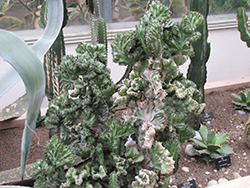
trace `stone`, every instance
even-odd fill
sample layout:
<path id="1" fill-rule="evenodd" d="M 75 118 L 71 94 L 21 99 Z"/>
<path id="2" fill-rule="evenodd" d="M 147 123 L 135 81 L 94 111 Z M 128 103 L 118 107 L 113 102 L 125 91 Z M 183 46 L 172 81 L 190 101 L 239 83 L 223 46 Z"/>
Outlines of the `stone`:
<path id="1" fill-rule="evenodd" d="M 221 184 L 227 182 L 229 181 L 225 178 L 221 178 L 218 180 L 218 184 Z"/>
<path id="2" fill-rule="evenodd" d="M 245 111 L 241 110 L 237 110 L 237 113 L 241 115 L 245 115 L 247 113 Z"/>
<path id="3" fill-rule="evenodd" d="M 236 179 L 241 178 L 240 174 L 236 172 L 234 172 L 233 175 L 233 179 Z"/>
<path id="4" fill-rule="evenodd" d="M 247 173 L 247 169 L 245 168 L 243 168 L 242 171 L 246 173 Z"/>
<path id="5" fill-rule="evenodd" d="M 216 185 L 218 184 L 216 180 L 210 180 L 207 185 L 207 187 L 211 186 Z"/>
<path id="6" fill-rule="evenodd" d="M 188 173 L 189 172 L 189 168 L 184 166 L 185 167 L 180 168 L 185 172 Z"/>
<path id="7" fill-rule="evenodd" d="M 201 137 L 199 132 L 197 131 L 195 131 L 196 136 L 195 134 L 194 139 L 201 141 L 202 141 L 202 137 Z"/>
<path id="8" fill-rule="evenodd" d="M 221 167 L 221 171 L 224 172 L 227 170 L 223 167 L 222 169 Z"/>
<path id="9" fill-rule="evenodd" d="M 205 174 L 208 175 L 211 173 L 208 171 L 206 171 Z"/>
<path id="10" fill-rule="evenodd" d="M 196 151 L 193 145 L 194 144 L 187 144 L 186 149 L 185 147 L 184 153 L 189 156 L 192 156 L 190 157 L 197 155 L 195 153 Z"/>

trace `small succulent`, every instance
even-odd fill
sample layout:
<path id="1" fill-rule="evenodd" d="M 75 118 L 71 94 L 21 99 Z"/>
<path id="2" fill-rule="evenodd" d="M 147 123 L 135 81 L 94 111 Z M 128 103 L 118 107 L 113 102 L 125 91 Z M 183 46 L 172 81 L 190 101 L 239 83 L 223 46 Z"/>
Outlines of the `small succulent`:
<path id="1" fill-rule="evenodd" d="M 235 109 L 240 109 L 249 111 L 250 109 L 250 93 L 249 89 L 247 89 L 243 92 L 242 90 L 239 95 L 232 93 L 234 94 L 232 94 L 237 101 L 233 101 L 233 102 Z"/>
<path id="2" fill-rule="evenodd" d="M 194 145 L 196 149 L 196 154 L 200 155 L 205 161 L 209 162 L 216 158 L 218 158 L 228 154 L 233 153 L 233 151 L 229 146 L 225 145 L 222 145 L 226 143 L 227 139 L 230 135 L 225 133 L 222 133 L 216 134 L 216 132 L 212 130 L 208 131 L 207 127 L 203 125 L 201 125 L 199 132 L 202 138 L 202 142 L 195 139 L 191 139 L 194 141 Z"/>

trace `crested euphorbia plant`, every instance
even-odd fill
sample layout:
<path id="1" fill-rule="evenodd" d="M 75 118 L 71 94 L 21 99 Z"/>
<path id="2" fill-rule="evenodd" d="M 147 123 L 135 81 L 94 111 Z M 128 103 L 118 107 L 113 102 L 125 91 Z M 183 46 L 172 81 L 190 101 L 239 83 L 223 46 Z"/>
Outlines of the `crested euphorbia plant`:
<path id="1" fill-rule="evenodd" d="M 157 3 L 153 2 L 150 9 L 141 20 L 135 31 L 121 34 L 116 36 L 115 40 L 112 44 L 113 49 L 114 61 L 122 65 L 129 65 L 133 67 L 128 79 L 124 79 L 122 83 L 118 86 L 118 91 L 115 95 L 116 99 L 115 103 L 126 105 L 123 115 L 124 121 L 132 123 L 136 129 L 137 134 L 131 136 L 137 144 L 138 150 L 145 156 L 141 166 L 145 169 L 151 170 L 156 173 L 160 171 L 162 175 L 169 174 L 173 169 L 171 159 L 161 158 L 161 153 L 169 150 L 176 162 L 175 167 L 178 167 L 179 147 L 185 140 L 193 136 L 193 131 L 186 123 L 190 114 L 199 115 L 203 110 L 206 105 L 197 102 L 201 94 L 195 88 L 194 83 L 184 78 L 180 72 L 178 66 L 182 65 L 193 53 L 193 49 L 191 43 L 196 41 L 200 37 L 200 33 L 195 31 L 198 25 L 202 23 L 203 18 L 199 13 L 191 12 L 188 16 L 184 16 L 180 23 L 174 23 L 170 18 L 170 13 L 167 8 Z M 156 145 L 161 145 L 162 150 L 155 150 Z M 167 160 L 164 164 L 163 159 Z"/>
<path id="2" fill-rule="evenodd" d="M 178 167 L 179 152 L 181 144 L 187 139 L 194 135 L 193 131 L 186 123 L 190 114 L 199 114 L 205 106 L 196 102 L 200 95 L 193 82 L 186 80 L 179 71 L 178 66 L 184 63 L 193 53 L 191 43 L 197 40 L 201 34 L 195 32 L 196 27 L 204 20 L 200 14 L 191 12 L 189 16 L 185 16 L 180 24 L 171 21 L 169 9 L 156 2 L 152 2 L 150 9 L 141 20 L 135 31 L 117 35 L 112 45 L 113 49 L 114 61 L 124 65 L 130 65 L 133 69 L 129 76 L 116 88 L 109 76 L 109 71 L 102 62 L 106 60 L 105 45 L 81 44 L 77 50 L 77 56 L 66 56 L 61 64 L 56 70 L 55 74 L 61 78 L 65 88 L 72 91 L 71 94 L 65 93 L 50 102 L 45 125 L 60 136 L 60 142 L 69 146 L 76 159 L 80 158 L 81 163 L 77 167 L 69 166 L 65 176 L 65 181 L 61 183 L 60 187 L 102 187 L 106 188 L 127 187 L 167 187 L 169 177 Z M 114 119 L 114 106 L 125 103 L 126 108 L 122 113 L 122 118 Z"/>

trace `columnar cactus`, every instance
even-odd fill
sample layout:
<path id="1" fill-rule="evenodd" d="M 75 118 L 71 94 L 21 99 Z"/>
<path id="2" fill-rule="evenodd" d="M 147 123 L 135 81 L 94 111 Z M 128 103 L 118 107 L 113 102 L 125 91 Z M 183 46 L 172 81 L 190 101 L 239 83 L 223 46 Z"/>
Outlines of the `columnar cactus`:
<path id="1" fill-rule="evenodd" d="M 68 18 L 67 14 L 66 1 L 66 0 L 63 1 L 64 5 L 64 14 L 63 24 L 60 32 L 57 38 L 51 47 L 45 55 L 44 58 L 44 68 L 46 76 L 46 95 L 49 101 L 58 96 L 64 91 L 64 89 L 60 78 L 56 77 L 54 74 L 55 67 L 56 67 L 61 64 L 61 59 L 65 54 L 65 48 L 64 41 L 63 28 L 66 26 Z M 47 4 L 47 3 L 48 2 L 44 1 L 42 6 L 41 13 L 41 21 L 45 27 L 46 24 Z"/>
<path id="2" fill-rule="evenodd" d="M 209 0 L 192 0 L 190 4 L 190 10 L 192 11 L 196 11 L 204 15 L 204 19 L 203 23 L 199 26 L 197 30 L 202 34 L 201 38 L 193 44 L 195 54 L 191 57 L 191 61 L 188 70 L 187 77 L 188 79 L 193 81 L 196 85 L 198 90 L 201 92 L 202 96 L 200 101 L 198 102 L 203 103 L 205 102 L 204 84 L 205 85 L 207 77 L 207 71 L 206 64 L 210 55 L 210 43 L 207 42 L 208 38 L 208 33 L 207 18 L 209 11 Z"/>
<path id="3" fill-rule="evenodd" d="M 100 44 L 104 44 L 106 48 L 106 52 L 107 50 L 107 36 L 106 23 L 105 19 L 102 18 L 100 12 L 99 4 L 98 0 L 86 0 L 86 4 L 87 4 L 90 15 L 91 36 L 92 42 L 94 45 L 98 43 Z"/>
<path id="4" fill-rule="evenodd" d="M 248 17 L 247 15 L 244 7 L 241 7 L 237 9 L 237 15 L 238 29 L 240 33 L 241 37 L 241 40 L 245 42 L 246 42 L 247 46 L 250 47 L 250 30 L 248 28 L 248 23 L 247 25 Z"/>

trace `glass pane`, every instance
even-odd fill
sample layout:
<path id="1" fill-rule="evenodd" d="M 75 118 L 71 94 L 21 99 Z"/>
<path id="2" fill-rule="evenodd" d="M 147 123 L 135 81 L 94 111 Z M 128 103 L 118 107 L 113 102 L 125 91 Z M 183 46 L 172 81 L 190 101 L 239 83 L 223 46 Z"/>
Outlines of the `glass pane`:
<path id="1" fill-rule="evenodd" d="M 236 15 L 236 9 L 240 7 L 244 7 L 248 10 L 250 10 L 250 0 L 210 0 L 210 11 L 209 9 L 210 14 L 214 15 L 215 14 L 224 14 L 235 13 Z"/>
<path id="2" fill-rule="evenodd" d="M 0 0 L 0 29 L 16 30 L 20 30 L 37 29 L 43 27 L 40 21 L 40 17 L 41 5 L 44 0 Z M 101 16 L 105 19 L 107 23 L 122 22 L 138 21 L 144 14 L 152 0 L 99 0 L 100 6 L 100 10 Z M 90 20 L 90 15 L 87 9 L 86 2 L 85 0 L 66 0 L 67 4 L 68 15 L 68 19 L 67 26 L 89 25 Z M 242 6 L 249 10 L 250 10 L 250 0 L 209 0 L 210 4 L 209 11 L 210 11 L 210 15 L 227 14 L 231 13 L 235 14 L 238 7 Z M 169 7 L 172 12 L 172 17 L 181 17 L 189 12 L 188 8 L 191 0 L 158 0 L 163 4 Z"/>

